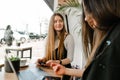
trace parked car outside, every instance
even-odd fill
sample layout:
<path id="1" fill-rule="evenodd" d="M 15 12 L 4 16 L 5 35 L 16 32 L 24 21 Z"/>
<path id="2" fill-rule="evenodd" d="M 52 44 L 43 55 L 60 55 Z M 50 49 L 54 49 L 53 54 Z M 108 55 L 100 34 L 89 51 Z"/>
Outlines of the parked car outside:
<path id="1" fill-rule="evenodd" d="M 13 36 L 14 40 L 19 41 L 23 42 L 22 43 L 26 42 L 29 38 L 29 37 L 30 36 L 25 33 L 20 33 L 20 31 L 13 31 Z M 5 30 L 6 29 L 0 29 L 0 44 L 5 44 L 4 36 Z"/>
<path id="2" fill-rule="evenodd" d="M 40 37 L 40 35 L 36 33 L 31 33 L 33 32 L 29 33 L 29 38 L 32 39 L 39 39 Z"/>
<path id="3" fill-rule="evenodd" d="M 41 34 L 40 37 L 41 39 L 45 39 L 47 35 L 47 33 L 43 34 Z"/>
<path id="4" fill-rule="evenodd" d="M 29 35 L 25 34 L 22 34 L 17 31 L 14 31 L 13 34 L 14 40 L 19 41 L 23 42 L 22 43 L 26 42 L 29 38 Z"/>

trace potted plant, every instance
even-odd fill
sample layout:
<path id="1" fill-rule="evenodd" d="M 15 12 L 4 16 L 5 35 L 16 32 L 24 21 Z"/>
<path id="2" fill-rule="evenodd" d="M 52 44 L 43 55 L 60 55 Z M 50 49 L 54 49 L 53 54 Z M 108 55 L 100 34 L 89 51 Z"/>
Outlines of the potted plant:
<path id="1" fill-rule="evenodd" d="M 13 72 L 12 68 L 11 67 L 9 62 L 10 61 L 12 63 L 13 67 L 17 73 L 18 71 L 19 73 L 20 65 L 20 58 L 16 56 L 12 56 L 7 59 L 5 61 L 5 71 L 8 72 Z M 7 60 L 9 59 L 9 61 Z"/>

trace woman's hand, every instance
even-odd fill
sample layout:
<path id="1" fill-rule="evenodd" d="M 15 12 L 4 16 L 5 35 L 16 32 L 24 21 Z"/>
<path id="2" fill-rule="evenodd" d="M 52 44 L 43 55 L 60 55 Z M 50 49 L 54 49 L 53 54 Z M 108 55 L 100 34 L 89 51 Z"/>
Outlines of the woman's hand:
<path id="1" fill-rule="evenodd" d="M 52 67 L 54 72 L 59 75 L 64 75 L 66 70 L 66 68 L 60 64 L 56 63 L 51 63 L 51 67 Z"/>
<path id="2" fill-rule="evenodd" d="M 47 66 L 51 66 L 52 63 L 59 63 L 59 60 L 48 60 L 46 63 Z"/>
<path id="3" fill-rule="evenodd" d="M 45 63 L 45 58 L 41 59 L 38 59 L 36 62 L 36 66 L 43 66 L 39 63 Z"/>

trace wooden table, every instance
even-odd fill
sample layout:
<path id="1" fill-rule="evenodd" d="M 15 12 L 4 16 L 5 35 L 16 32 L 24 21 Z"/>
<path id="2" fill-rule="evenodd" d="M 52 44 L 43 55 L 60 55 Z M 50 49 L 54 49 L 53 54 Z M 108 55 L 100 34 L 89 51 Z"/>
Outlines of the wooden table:
<path id="1" fill-rule="evenodd" d="M 4 68 L 3 66 L 2 71 L 0 71 L 0 80 L 18 80 L 16 75 L 13 73 L 6 73 L 4 69 Z M 51 68 L 39 67 L 41 69 L 49 74 L 50 76 L 59 77 L 61 78 L 61 76 L 55 74 Z M 38 68 L 37 66 L 36 68 L 36 65 L 32 63 L 29 63 L 31 64 L 27 67 L 22 68 L 19 70 L 23 71 L 21 70 L 31 69 L 31 70 L 35 68 L 39 69 Z M 37 71 L 36 74 L 38 73 Z"/>
<path id="2" fill-rule="evenodd" d="M 21 58 L 32 58 L 32 47 L 30 46 L 13 46 L 9 47 L 6 47 L 6 52 L 8 55 L 9 51 L 17 51 L 17 56 L 19 56 L 19 52 L 21 52 Z M 25 50 L 26 51 L 29 50 L 30 52 L 30 56 L 28 57 L 24 57 L 23 55 Z"/>
<path id="3" fill-rule="evenodd" d="M 0 80 L 18 80 L 16 75 L 13 73 L 6 73 L 4 69 L 4 67 L 2 67 L 2 70 L 0 72 Z"/>

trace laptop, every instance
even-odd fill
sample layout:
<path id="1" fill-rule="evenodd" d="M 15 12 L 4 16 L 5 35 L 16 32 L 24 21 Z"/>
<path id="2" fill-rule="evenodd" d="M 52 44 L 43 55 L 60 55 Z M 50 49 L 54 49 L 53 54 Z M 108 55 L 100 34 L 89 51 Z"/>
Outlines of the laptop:
<path id="1" fill-rule="evenodd" d="M 46 72 L 42 70 L 41 69 L 36 67 L 32 68 L 27 68 L 29 69 L 22 70 L 18 72 L 16 72 L 11 62 L 8 58 L 6 54 L 5 56 L 9 63 L 12 69 L 14 74 L 16 77 L 16 79 L 14 80 L 61 80 L 61 78 L 59 77 L 55 77 L 51 76 Z M 12 78 L 12 80 L 13 80 L 13 79 Z"/>

